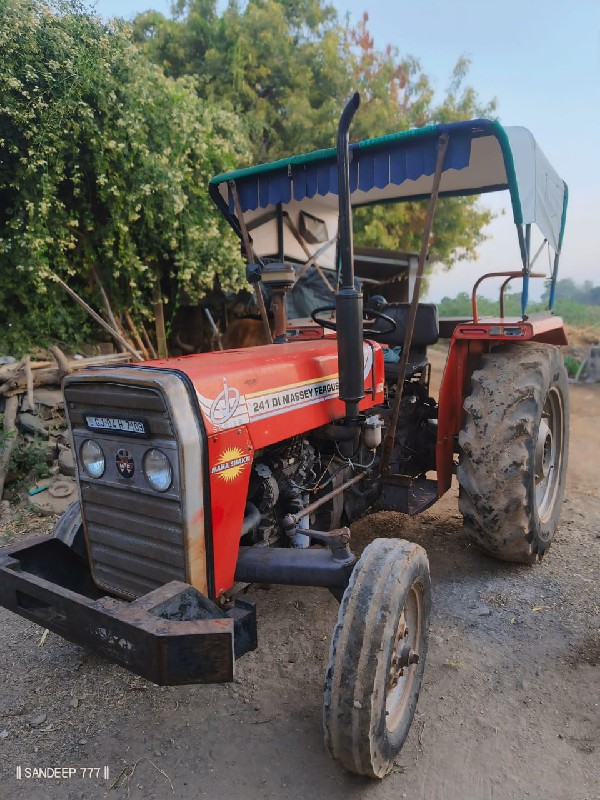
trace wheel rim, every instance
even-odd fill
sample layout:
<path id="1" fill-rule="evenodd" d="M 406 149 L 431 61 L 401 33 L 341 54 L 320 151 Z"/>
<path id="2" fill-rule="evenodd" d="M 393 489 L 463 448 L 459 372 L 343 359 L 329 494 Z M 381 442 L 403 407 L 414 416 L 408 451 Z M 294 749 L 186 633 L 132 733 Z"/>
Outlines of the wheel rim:
<path id="1" fill-rule="evenodd" d="M 559 487 L 563 453 L 564 412 L 562 398 L 557 389 L 552 388 L 547 395 L 544 405 L 537 438 L 535 453 L 535 497 L 538 515 L 541 522 L 545 522 L 551 517 Z"/>
<path id="2" fill-rule="evenodd" d="M 418 580 L 410 588 L 401 612 L 392 650 L 386 694 L 386 727 L 391 732 L 397 727 L 416 688 L 416 675 L 423 631 L 423 588 Z"/>

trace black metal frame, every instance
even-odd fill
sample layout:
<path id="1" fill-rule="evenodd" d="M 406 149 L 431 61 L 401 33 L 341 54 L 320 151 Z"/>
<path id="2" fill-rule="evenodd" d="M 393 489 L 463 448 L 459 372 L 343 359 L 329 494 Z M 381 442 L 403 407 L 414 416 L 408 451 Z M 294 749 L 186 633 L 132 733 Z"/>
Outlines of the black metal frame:
<path id="1" fill-rule="evenodd" d="M 349 130 L 351 122 L 360 104 L 360 96 L 356 92 L 347 103 L 339 120 L 337 136 L 337 158 L 339 211 L 338 240 L 341 286 L 335 297 L 338 354 L 339 398 L 346 403 L 346 424 L 358 427 L 359 413 L 359 402 L 365 397 L 362 370 L 357 367 L 363 363 L 363 296 L 354 286 L 354 268 L 351 201 L 350 196 L 349 167 L 350 160 L 349 143 Z"/>
<path id="2" fill-rule="evenodd" d="M 90 647 L 110 660 L 159 685 L 226 682 L 233 680 L 235 659 L 257 647 L 256 616 L 254 603 L 238 598 L 225 610 L 185 583 L 173 581 L 131 602 L 109 596 L 94 584 L 87 561 L 58 539 L 43 536 L 0 551 L 0 605 L 48 629 L 77 644 Z"/>

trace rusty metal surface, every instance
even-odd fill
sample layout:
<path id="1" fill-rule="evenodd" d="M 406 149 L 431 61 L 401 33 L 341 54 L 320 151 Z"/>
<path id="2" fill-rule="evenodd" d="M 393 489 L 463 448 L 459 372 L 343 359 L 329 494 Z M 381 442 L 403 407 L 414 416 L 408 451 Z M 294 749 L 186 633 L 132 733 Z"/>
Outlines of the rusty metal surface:
<path id="1" fill-rule="evenodd" d="M 500 290 L 500 317 L 504 318 L 504 291 L 509 282 L 516 278 L 521 277 L 546 278 L 545 273 L 526 273 L 522 270 L 516 271 L 492 272 L 482 275 L 474 284 L 471 295 L 471 302 L 473 318 L 473 323 L 477 324 L 479 321 L 477 305 L 477 290 L 480 284 L 485 280 L 496 277 L 506 277 L 506 279 L 502 284 Z"/>
<path id="2" fill-rule="evenodd" d="M 59 634 L 72 642 L 89 647 L 140 676 L 161 685 L 232 681 L 234 676 L 235 652 L 238 656 L 256 647 L 256 619 L 253 604 L 244 601 L 226 612 L 186 583 L 173 581 L 131 602 L 104 595 L 94 582 L 85 561 L 59 540 L 43 537 L 0 552 L 0 605 Z"/>
<path id="3" fill-rule="evenodd" d="M 324 495 L 317 500 L 303 507 L 299 512 L 289 515 L 290 522 L 298 523 L 300 519 L 310 514 L 349 488 L 372 474 L 372 469 L 366 469 L 343 483 L 330 492 Z"/>
<path id="4" fill-rule="evenodd" d="M 409 478 L 405 483 L 392 477 L 384 480 L 381 493 L 374 507 L 377 510 L 385 510 L 398 511 L 413 516 L 417 515 L 428 508 L 438 500 L 438 490 L 437 481 L 429 479 L 418 478 L 413 480 Z"/>

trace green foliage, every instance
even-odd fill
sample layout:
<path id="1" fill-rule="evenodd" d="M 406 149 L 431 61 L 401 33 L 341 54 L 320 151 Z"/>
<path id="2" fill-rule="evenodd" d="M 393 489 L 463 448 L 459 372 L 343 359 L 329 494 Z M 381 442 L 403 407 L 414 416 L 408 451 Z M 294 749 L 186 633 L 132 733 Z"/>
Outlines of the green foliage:
<path id="1" fill-rule="evenodd" d="M 51 5 L 41 0 L 0 0 L 0 249 L 0 304 L 9 311 L 9 333 L 0 350 L 32 334 L 41 345 L 54 337 L 77 337 L 83 316 L 50 282 L 50 272 L 59 274 L 79 292 L 90 295 L 95 290 L 91 270 L 99 274 L 116 308 L 135 307 L 149 315 L 152 285 L 158 276 L 172 301 L 182 289 L 192 296 L 212 288 L 216 274 L 225 288 L 239 285 L 242 273 L 239 246 L 207 195 L 206 186 L 212 174 L 235 167 L 249 151 L 235 115 L 199 98 L 193 78 L 168 79 L 131 41 L 129 29 L 119 23 L 104 24 L 71 0 Z"/>
<path id="2" fill-rule="evenodd" d="M 591 280 L 586 280 L 582 284 L 578 284 L 571 278 L 558 279 L 556 286 L 555 296 L 562 301 L 576 301 L 585 305 L 600 306 L 600 286 L 594 286 Z M 549 297 L 549 287 L 547 287 L 542 294 L 542 300 L 547 302 Z"/>
<path id="3" fill-rule="evenodd" d="M 147 12 L 138 16 L 134 22 L 134 38 L 168 74 L 176 77 L 194 75 L 201 96 L 229 107 L 239 113 L 251 137 L 253 161 L 262 161 L 312 149 L 331 145 L 341 101 L 350 91 L 349 76 L 344 57 L 344 41 L 335 10 L 320 0 L 250 0 L 242 5 L 232 0 L 219 16 L 216 0 L 181 0 L 175 5 L 175 18 L 169 19 L 155 12 Z"/>
<path id="4" fill-rule="evenodd" d="M 49 476 L 49 468 L 47 460 L 47 443 L 42 439 L 37 437 L 29 443 L 19 436 L 12 452 L 9 462 L 9 470 L 13 477 L 17 488 L 28 488 L 38 480 Z"/>
<path id="5" fill-rule="evenodd" d="M 429 267 L 436 263 L 443 263 L 447 269 L 462 260 L 475 260 L 478 256 L 476 249 L 486 238 L 482 229 L 491 222 L 492 215 L 489 210 L 482 207 L 470 197 L 439 198 L 430 246 Z M 357 244 L 409 251 L 420 251 L 427 206 L 426 200 L 407 203 L 399 203 L 393 206 L 385 205 L 357 209 L 354 214 L 354 230 Z"/>
<path id="6" fill-rule="evenodd" d="M 363 102 L 353 124 L 352 138 L 362 139 L 429 124 L 494 114 L 495 103 L 481 104 L 474 90 L 465 84 L 469 63 L 464 57 L 457 61 L 446 96 L 436 104 L 432 85 L 416 59 L 403 55 L 393 46 L 378 50 L 368 29 L 368 15 L 354 28 L 340 24 L 334 8 L 321 0 L 250 0 L 242 5 L 232 0 L 219 17 L 216 0 L 179 0 L 172 20 L 152 11 L 139 15 L 134 22 L 134 38 L 169 75 L 195 75 L 200 95 L 226 103 L 242 116 L 253 144 L 253 159 L 259 162 L 332 145 L 343 100 L 358 89 Z M 475 197 L 446 199 L 440 202 L 430 260 L 450 266 L 458 260 L 477 258 L 476 247 L 486 238 L 482 230 L 491 220 L 490 212 L 481 208 Z M 360 209 L 355 216 L 356 244 L 413 250 L 420 246 L 425 209 L 424 203 L 408 203 Z"/>
<path id="7" fill-rule="evenodd" d="M 579 371 L 581 364 L 577 359 L 570 355 L 564 355 L 564 362 L 569 377 L 576 377 Z"/>
<path id="8" fill-rule="evenodd" d="M 596 305 L 585 304 L 577 300 L 561 297 L 557 290 L 557 298 L 553 309 L 555 314 L 563 318 L 566 323 L 579 327 L 600 327 L 600 307 Z M 444 297 L 438 305 L 439 316 L 469 316 L 471 312 L 471 297 L 467 292 L 461 292 L 454 298 Z M 521 293 L 505 293 L 505 312 L 507 316 L 521 316 Z M 478 297 L 478 313 L 483 316 L 497 316 L 499 312 L 498 302 L 484 297 Z M 543 300 L 539 302 L 530 302 L 527 308 L 528 314 L 547 310 L 547 303 Z"/>
<path id="9" fill-rule="evenodd" d="M 49 469 L 47 461 L 47 444 L 41 437 L 35 436 L 32 442 L 27 442 L 16 430 L 6 434 L 3 428 L 3 415 L 0 413 L 0 452 L 5 448 L 10 440 L 15 439 L 8 463 L 8 472 L 18 489 L 26 488 L 36 481 L 49 475 Z"/>
<path id="10" fill-rule="evenodd" d="M 494 113 L 493 104 L 484 107 L 465 82 L 469 61 L 460 58 L 445 96 L 438 102 L 421 64 L 392 47 L 375 49 L 366 17 L 355 29 L 341 23 L 333 6 L 322 0 L 231 0 L 223 10 L 216 0 L 176 0 L 171 20 L 152 10 L 139 16 L 132 27 L 118 21 L 103 23 L 76 0 L 0 0 L 0 307 L 7 311 L 8 323 L 0 338 L 0 351 L 20 352 L 56 340 L 77 346 L 95 327 L 50 279 L 54 272 L 98 308 L 97 277 L 101 279 L 115 309 L 133 308 L 144 317 L 152 317 L 152 287 L 158 278 L 171 310 L 182 294 L 201 297 L 218 280 L 223 289 L 238 289 L 244 282 L 238 242 L 210 200 L 206 188 L 211 175 L 254 162 L 332 145 L 343 100 L 358 87 L 364 100 L 352 136 L 364 138 L 425 124 Z M 473 198 L 447 199 L 440 204 L 430 260 L 450 265 L 460 258 L 474 258 L 490 216 Z M 422 202 L 358 211 L 355 226 L 357 243 L 408 249 L 417 249 L 425 211 Z"/>

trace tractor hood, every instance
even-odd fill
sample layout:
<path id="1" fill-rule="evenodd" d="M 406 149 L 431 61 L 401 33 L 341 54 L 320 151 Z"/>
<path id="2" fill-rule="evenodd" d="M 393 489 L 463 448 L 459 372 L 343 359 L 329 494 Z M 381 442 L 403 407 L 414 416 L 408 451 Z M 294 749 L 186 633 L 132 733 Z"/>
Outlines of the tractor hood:
<path id="1" fill-rule="evenodd" d="M 119 367 L 113 373 L 116 379 L 121 371 L 163 369 L 185 375 L 193 387 L 207 433 L 211 439 L 223 433 L 245 427 L 254 449 L 259 449 L 344 417 L 344 404 L 339 398 L 339 383 L 336 338 L 327 338 L 247 349 L 219 351 Z M 363 411 L 383 401 L 383 351 L 379 343 L 366 341 L 363 345 L 363 371 L 365 397 L 361 404 Z"/>

